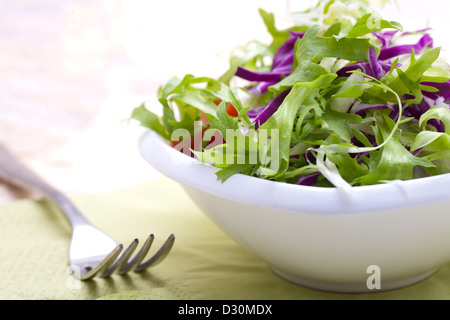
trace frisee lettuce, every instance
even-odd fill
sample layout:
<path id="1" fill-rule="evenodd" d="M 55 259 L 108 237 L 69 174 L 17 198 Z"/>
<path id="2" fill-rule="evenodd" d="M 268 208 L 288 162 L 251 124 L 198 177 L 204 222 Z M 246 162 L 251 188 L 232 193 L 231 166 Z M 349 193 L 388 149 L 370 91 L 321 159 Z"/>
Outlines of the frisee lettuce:
<path id="1" fill-rule="evenodd" d="M 159 89 L 158 98 L 162 106 L 163 116 L 159 117 L 147 110 L 144 104 L 134 110 L 131 117 L 176 145 L 179 141 L 172 141 L 175 131 L 183 129 L 192 137 L 207 137 L 198 148 L 188 143 L 193 156 L 220 169 L 217 173 L 218 180 L 225 181 L 237 173 L 285 183 L 321 187 L 336 187 L 349 192 L 356 186 L 373 185 L 395 180 L 409 180 L 425 176 L 450 173 L 450 110 L 447 104 L 450 98 L 450 68 L 440 56 L 440 48 L 436 47 L 428 29 L 415 32 L 404 32 L 400 23 L 381 19 L 372 9 L 367 0 L 318 1 L 313 8 L 297 15 L 303 22 L 285 30 L 277 30 L 274 14 L 260 10 L 261 18 L 273 40 L 267 45 L 254 40 L 250 45 L 240 47 L 241 55 L 233 55 L 230 60 L 230 68 L 218 79 L 188 75 L 181 79 L 173 79 Z M 397 41 L 416 35 L 420 39 L 410 45 L 396 45 Z M 214 141 L 210 140 L 212 134 L 206 134 L 207 129 L 216 132 Z"/>

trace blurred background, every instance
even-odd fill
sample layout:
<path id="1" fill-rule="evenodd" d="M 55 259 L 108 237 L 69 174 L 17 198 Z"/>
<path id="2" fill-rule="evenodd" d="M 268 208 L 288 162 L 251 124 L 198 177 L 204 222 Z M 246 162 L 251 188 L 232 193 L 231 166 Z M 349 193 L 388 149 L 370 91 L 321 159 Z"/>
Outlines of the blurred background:
<path id="1" fill-rule="evenodd" d="M 0 5 L 0 139 L 27 164 L 52 184 L 71 194 L 113 192 L 159 177 L 141 158 L 137 146 L 142 129 L 128 121 L 133 109 L 145 101 L 156 109 L 160 106 L 155 98 L 158 87 L 175 75 L 181 77 L 188 73 L 198 76 L 217 77 L 228 68 L 228 50 L 254 39 L 269 43 L 270 38 L 258 13 L 259 7 L 276 14 L 278 25 L 288 24 L 287 12 L 301 10 L 316 4 L 316 0 L 230 0 L 226 1 L 202 0 L 66 0 L 1 0 Z M 396 4 L 387 4 L 381 10 L 384 19 L 400 21 L 409 31 L 433 26 L 437 46 L 450 49 L 450 39 L 447 35 L 449 23 L 446 13 L 450 6 L 444 1 L 397 0 Z M 29 195 L 4 184 L 0 184 L 0 203 L 6 203 Z"/>

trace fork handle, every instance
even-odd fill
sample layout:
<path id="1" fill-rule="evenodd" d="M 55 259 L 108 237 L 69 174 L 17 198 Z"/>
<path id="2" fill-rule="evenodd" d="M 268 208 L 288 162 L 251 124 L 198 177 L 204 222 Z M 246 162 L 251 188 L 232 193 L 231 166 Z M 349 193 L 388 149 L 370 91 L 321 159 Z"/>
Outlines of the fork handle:
<path id="1" fill-rule="evenodd" d="M 27 167 L 12 154 L 4 145 L 0 144 L 0 177 L 4 179 L 7 182 L 22 188 L 37 190 L 43 193 L 52 199 L 61 209 L 68 219 L 72 226 L 79 223 L 89 223 L 86 219 L 66 196 L 49 184 Z"/>

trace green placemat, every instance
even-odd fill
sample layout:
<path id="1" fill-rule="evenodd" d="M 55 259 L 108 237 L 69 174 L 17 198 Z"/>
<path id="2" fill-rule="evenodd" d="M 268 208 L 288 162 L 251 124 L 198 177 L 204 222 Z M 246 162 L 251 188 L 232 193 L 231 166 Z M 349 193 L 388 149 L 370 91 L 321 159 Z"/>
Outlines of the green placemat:
<path id="1" fill-rule="evenodd" d="M 219 300 L 241 300 L 245 299 L 266 300 L 397 299 L 450 299 L 450 265 L 445 266 L 430 278 L 415 285 L 398 290 L 371 294 L 338 294 L 316 291 L 289 283 L 273 273 L 263 261 L 239 246 L 197 209 L 178 184 L 164 177 L 114 194 L 83 196 L 74 197 L 74 202 L 90 220 L 119 241 L 127 244 L 135 238 L 144 239 L 152 232 L 156 238 L 151 253 L 155 251 L 172 232 L 177 238 L 171 253 L 162 263 L 141 274 L 132 273 L 123 277 L 115 276 L 109 279 L 97 279 L 82 283 L 70 275 L 68 267 L 68 251 L 70 240 L 70 226 L 59 212 L 53 209 L 47 201 L 20 201 L 0 207 L 0 299 L 36 300 L 40 299 L 77 300 L 110 299 Z"/>

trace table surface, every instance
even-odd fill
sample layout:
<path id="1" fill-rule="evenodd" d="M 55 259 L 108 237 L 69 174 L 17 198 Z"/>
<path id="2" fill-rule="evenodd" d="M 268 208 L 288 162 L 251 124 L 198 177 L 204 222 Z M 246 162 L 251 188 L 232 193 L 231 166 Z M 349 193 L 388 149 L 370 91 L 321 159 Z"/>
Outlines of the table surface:
<path id="1" fill-rule="evenodd" d="M 97 278 L 91 281 L 81 282 L 70 275 L 68 264 L 68 249 L 70 241 L 70 229 L 65 219 L 45 201 L 22 200 L 0 207 L 0 242 L 2 246 L 0 253 L 0 299 L 45 300 L 143 299 L 150 300 L 330 300 L 450 300 L 450 264 L 444 266 L 429 278 L 411 286 L 391 291 L 360 294 L 342 294 L 318 291 L 293 284 L 279 277 L 256 255 L 240 247 L 199 210 L 178 184 L 167 178 L 158 179 L 116 192 L 102 195 L 82 195 L 71 197 L 75 203 L 90 220 L 119 241 L 128 244 L 135 237 L 142 241 L 151 233 L 155 233 L 155 241 L 150 251 L 153 255 L 171 233 L 175 234 L 175 242 L 171 252 L 160 264 L 142 273 L 132 273 L 122 277 L 116 275 L 108 279 Z M 381 289 L 383 289 L 383 279 L 381 273 Z"/>

